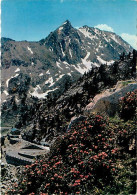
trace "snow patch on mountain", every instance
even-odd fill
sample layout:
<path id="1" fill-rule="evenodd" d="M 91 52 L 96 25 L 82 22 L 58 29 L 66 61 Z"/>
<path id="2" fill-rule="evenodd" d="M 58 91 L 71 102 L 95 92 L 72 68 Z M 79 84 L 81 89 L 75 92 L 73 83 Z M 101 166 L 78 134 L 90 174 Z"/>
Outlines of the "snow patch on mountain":
<path id="1" fill-rule="evenodd" d="M 90 54 L 90 52 L 87 52 L 87 54 L 85 58 L 83 59 L 81 59 L 83 64 L 84 64 L 86 68 L 86 72 L 90 70 L 92 67 L 91 66 L 91 62 L 87 60 L 89 58 Z"/>
<path id="2" fill-rule="evenodd" d="M 70 66 L 66 61 L 62 62 L 68 66 Z"/>
<path id="3" fill-rule="evenodd" d="M 60 46 L 63 57 L 65 56 L 65 54 L 62 47 L 62 44 L 60 42 Z"/>
<path id="4" fill-rule="evenodd" d="M 37 85 L 36 87 L 41 90 L 41 89 L 40 85 Z"/>
<path id="5" fill-rule="evenodd" d="M 6 90 L 3 91 L 7 97 L 9 94 Z"/>
<path id="6" fill-rule="evenodd" d="M 84 36 L 89 38 L 92 39 L 95 37 L 92 35 L 91 34 L 86 28 L 79 28 L 79 30 L 82 34 L 83 33 Z"/>
<path id="7" fill-rule="evenodd" d="M 14 75 L 16 76 L 14 76 L 10 78 L 14 78 L 18 76 L 19 74 Z"/>
<path id="8" fill-rule="evenodd" d="M 45 84 L 49 84 L 50 82 L 50 86 L 49 87 L 53 85 L 54 83 L 53 78 L 51 76 L 45 83 Z"/>
<path id="9" fill-rule="evenodd" d="M 60 80 L 65 74 L 63 74 L 58 77 L 60 78 L 56 78 L 56 81 Z"/>
<path id="10" fill-rule="evenodd" d="M 33 53 L 33 52 L 30 47 L 27 46 L 28 52 L 29 50 L 32 55 Z"/>
<path id="11" fill-rule="evenodd" d="M 95 62 L 92 62 L 92 65 L 98 67 L 101 65 Z"/>
<path id="12" fill-rule="evenodd" d="M 72 59 L 72 54 L 71 49 L 69 49 L 69 53 Z"/>
<path id="13" fill-rule="evenodd" d="M 17 103 L 21 101 L 20 100 L 16 98 L 15 99 L 15 100 Z"/>
<path id="14" fill-rule="evenodd" d="M 117 40 L 115 35 L 113 34 L 111 34 L 111 38 L 117 43 L 119 44 L 121 43 Z"/>
<path id="15" fill-rule="evenodd" d="M 60 65 L 60 63 L 58 62 L 56 62 L 57 67 L 60 67 L 58 68 L 63 69 Z"/>
<path id="16" fill-rule="evenodd" d="M 17 72 L 21 71 L 20 70 L 20 68 L 18 68 L 14 71 Z"/>
<path id="17" fill-rule="evenodd" d="M 108 42 L 110 41 L 106 38 L 106 37 L 105 35 L 104 38 L 107 43 Z"/>
<path id="18" fill-rule="evenodd" d="M 49 69 L 46 73 L 46 74 L 50 74 L 50 73 Z"/>
<path id="19" fill-rule="evenodd" d="M 100 44 L 99 43 L 99 48 L 103 48 L 104 47 Z"/>
<path id="20" fill-rule="evenodd" d="M 114 63 L 114 60 L 108 61 L 103 60 L 100 56 L 97 56 L 98 61 L 102 64 L 112 65 L 110 64 Z"/>
<path id="21" fill-rule="evenodd" d="M 38 90 L 39 89 L 38 86 L 35 88 L 34 87 L 34 92 L 32 93 L 28 92 L 31 93 L 29 94 L 40 99 L 42 99 L 46 98 L 46 97 L 50 91 L 51 92 L 52 92 L 58 89 L 59 88 L 57 88 L 50 90 L 49 90 L 44 93 L 38 93 L 37 89 Z"/>
<path id="22" fill-rule="evenodd" d="M 85 67 L 81 64 L 82 65 L 78 64 L 77 68 L 75 65 L 73 65 L 76 70 L 82 74 L 85 74 L 83 73 L 87 72 L 87 67 Z"/>
<path id="23" fill-rule="evenodd" d="M 63 30 L 63 27 L 60 27 L 59 29 L 60 31 Z"/>
<path id="24" fill-rule="evenodd" d="M 67 21 L 63 23 L 63 25 L 67 24 Z"/>
<path id="25" fill-rule="evenodd" d="M 107 65 L 110 65 L 114 63 L 116 61 L 112 60 L 110 61 L 109 62 L 108 60 Z"/>
<path id="26" fill-rule="evenodd" d="M 70 76 L 72 76 L 71 73 L 66 73 Z"/>
<path id="27" fill-rule="evenodd" d="M 41 73 L 40 72 L 39 76 L 43 76 L 45 74 Z"/>
<path id="28" fill-rule="evenodd" d="M 97 56 L 98 61 L 102 64 L 106 64 L 108 62 L 104 60 L 99 56 Z"/>
<path id="29" fill-rule="evenodd" d="M 8 87 L 8 84 L 10 79 L 9 78 L 6 82 L 6 86 Z"/>

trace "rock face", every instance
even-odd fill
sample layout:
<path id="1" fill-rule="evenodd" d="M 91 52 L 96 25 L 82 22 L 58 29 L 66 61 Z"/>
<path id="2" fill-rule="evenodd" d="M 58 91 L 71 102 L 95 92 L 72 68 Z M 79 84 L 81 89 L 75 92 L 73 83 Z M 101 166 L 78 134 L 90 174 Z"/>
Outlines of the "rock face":
<path id="1" fill-rule="evenodd" d="M 69 64 L 73 64 L 75 65 L 81 62 L 81 59 L 85 57 L 86 56 L 86 52 L 83 46 L 82 40 L 78 32 L 79 32 L 78 30 L 72 27 L 71 23 L 67 20 L 66 22 L 52 33 L 45 39 L 40 41 L 40 43 L 45 45 L 46 46 L 57 55 L 58 59 L 64 62 L 65 61 Z"/>
<path id="2" fill-rule="evenodd" d="M 120 98 L 126 95 L 126 93 L 134 91 L 136 88 L 137 90 L 137 83 L 136 83 L 133 81 L 124 81 L 122 82 L 118 82 L 115 88 L 114 88 L 107 90 L 100 94 L 96 95 L 92 101 L 86 106 L 85 111 L 85 112 L 87 111 L 93 113 L 98 113 L 110 116 L 112 117 L 113 116 L 118 112 L 119 102 Z M 127 86 L 125 86 L 123 85 L 127 83 Z M 121 83 L 121 87 L 119 86 L 120 84 Z"/>

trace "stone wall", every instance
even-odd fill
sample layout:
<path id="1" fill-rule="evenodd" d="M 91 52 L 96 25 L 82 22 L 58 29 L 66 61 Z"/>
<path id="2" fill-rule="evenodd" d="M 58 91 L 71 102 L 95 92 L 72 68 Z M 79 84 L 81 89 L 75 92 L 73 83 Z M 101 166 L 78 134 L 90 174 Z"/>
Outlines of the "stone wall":
<path id="1" fill-rule="evenodd" d="M 34 161 L 32 160 L 27 160 L 20 158 L 19 158 L 15 156 L 11 156 L 10 154 L 6 154 L 6 160 L 8 164 L 17 165 L 15 166 L 25 165 L 29 165 Z"/>

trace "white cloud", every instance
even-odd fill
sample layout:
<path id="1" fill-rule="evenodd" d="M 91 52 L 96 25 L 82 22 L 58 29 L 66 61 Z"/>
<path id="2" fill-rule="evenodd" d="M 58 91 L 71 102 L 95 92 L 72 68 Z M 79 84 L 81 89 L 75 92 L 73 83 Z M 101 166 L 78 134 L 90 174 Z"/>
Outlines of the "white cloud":
<path id="1" fill-rule="evenodd" d="M 61 3 L 65 2 L 63 1 L 65 0 L 60 0 Z"/>
<path id="2" fill-rule="evenodd" d="M 98 28 L 101 30 L 104 30 L 114 32 L 113 28 L 109 26 L 106 24 L 98 24 L 98 25 L 93 27 Z"/>
<path id="3" fill-rule="evenodd" d="M 121 36 L 124 40 L 130 44 L 133 48 L 137 49 L 137 36 L 135 35 L 128 34 L 126 33 L 122 33 Z"/>

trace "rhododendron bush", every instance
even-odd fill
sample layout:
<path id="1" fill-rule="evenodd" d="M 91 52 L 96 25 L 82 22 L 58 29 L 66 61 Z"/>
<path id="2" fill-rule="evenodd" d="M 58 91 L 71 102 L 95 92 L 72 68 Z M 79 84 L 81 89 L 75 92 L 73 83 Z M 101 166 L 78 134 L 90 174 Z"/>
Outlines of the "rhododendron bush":
<path id="1" fill-rule="evenodd" d="M 136 115 L 137 99 L 137 90 L 136 90 L 132 92 L 128 92 L 125 97 L 122 97 L 120 101 L 120 114 L 121 118 L 126 119 L 124 120 L 128 120 L 134 117 L 137 117 L 134 115 Z"/>
<path id="2" fill-rule="evenodd" d="M 104 186 L 115 186 L 115 178 L 118 174 L 118 168 L 116 160 L 120 154 L 120 147 L 117 147 L 116 138 L 122 134 L 124 140 L 124 134 L 126 137 L 127 131 L 124 129 L 113 128 L 109 125 L 109 121 L 104 120 L 101 115 L 91 116 L 87 117 L 87 120 L 82 121 L 72 126 L 65 135 L 58 137 L 51 149 L 50 155 L 40 158 L 42 159 L 35 161 L 35 163 L 31 165 L 27 165 L 19 179 L 19 184 L 15 183 L 12 189 L 9 189 L 9 194 L 42 194 L 40 195 L 49 194 L 75 194 L 96 193 L 99 191 L 95 189 L 104 189 Z M 113 188 L 111 192 L 113 195 Z"/>

